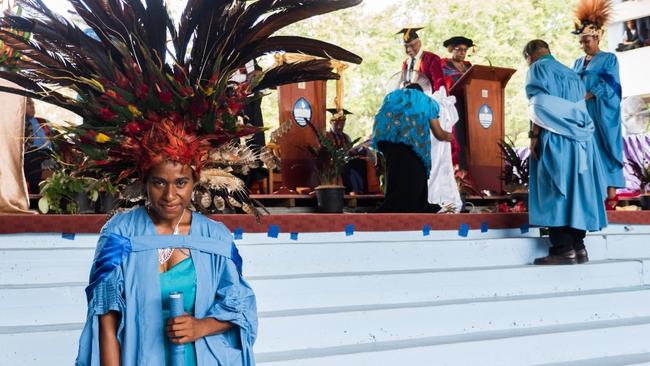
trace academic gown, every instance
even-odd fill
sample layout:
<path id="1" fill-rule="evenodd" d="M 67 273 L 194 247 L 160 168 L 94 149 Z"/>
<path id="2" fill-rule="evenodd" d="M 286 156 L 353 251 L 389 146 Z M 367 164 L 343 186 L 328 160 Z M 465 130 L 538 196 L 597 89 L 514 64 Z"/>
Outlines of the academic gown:
<path id="1" fill-rule="evenodd" d="M 620 81 L 618 60 L 614 54 L 601 51 L 594 56 L 585 68 L 585 56 L 575 61 L 574 70 L 584 82 L 586 91 L 591 92 L 595 97 L 587 101 L 587 108 L 596 128 L 595 140 L 607 175 L 607 186 L 621 188 L 626 186 L 623 170 L 624 166 L 621 113 L 621 101 L 622 93 Z"/>
<path id="2" fill-rule="evenodd" d="M 143 206 L 114 216 L 101 231 L 86 293 L 88 301 L 87 321 L 81 335 L 76 365 L 100 365 L 99 336 L 99 316 L 115 310 L 121 314 L 117 335 L 121 348 L 122 365 L 160 366 L 165 364 L 165 337 L 158 256 L 157 249 L 169 247 L 190 249 L 196 273 L 196 300 L 194 310 L 196 318 L 213 317 L 218 320 L 233 323 L 234 327 L 224 333 L 209 336 L 196 340 L 197 365 L 250 366 L 255 364 L 252 347 L 256 337 L 257 321 L 255 294 L 241 275 L 242 261 L 229 231 L 225 226 L 198 213 L 193 213 L 190 234 L 185 236 L 156 235 L 155 226 Z"/>
<path id="3" fill-rule="evenodd" d="M 421 57 L 416 65 L 415 64 L 414 70 L 426 76 L 431 83 L 434 92 L 438 90 L 440 87 L 445 85 L 441 61 L 440 57 L 434 53 L 427 51 L 423 51 Z M 407 71 L 411 59 L 407 58 L 402 65 L 402 70 Z"/>
<path id="4" fill-rule="evenodd" d="M 594 140 L 595 127 L 586 108 L 584 100 L 585 90 L 583 84 L 574 72 L 555 60 L 551 55 L 537 61 L 529 68 L 526 84 L 526 92 L 529 99 L 532 122 L 542 127 L 538 142 L 539 160 L 530 159 L 529 206 L 529 220 L 532 225 L 555 227 L 569 226 L 578 230 L 597 231 L 608 225 L 603 201 L 606 195 L 604 170 Z"/>

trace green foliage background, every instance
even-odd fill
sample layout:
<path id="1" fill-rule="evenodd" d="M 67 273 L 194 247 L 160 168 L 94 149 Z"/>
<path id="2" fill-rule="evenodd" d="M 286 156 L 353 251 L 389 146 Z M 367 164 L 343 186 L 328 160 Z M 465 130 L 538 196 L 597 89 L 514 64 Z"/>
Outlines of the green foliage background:
<path id="1" fill-rule="evenodd" d="M 528 120 L 527 102 L 523 89 L 527 68 L 522 52 L 523 47 L 530 39 L 541 38 L 547 41 L 557 59 L 571 68 L 574 60 L 582 54 L 575 37 L 570 33 L 573 28 L 573 11 L 577 0 L 526 0 L 522 1 L 502 0 L 410 0 L 398 1 L 380 11 L 373 9 L 373 0 L 366 0 L 363 4 L 354 8 L 304 21 L 287 29 L 282 33 L 313 37 L 337 44 L 362 56 L 365 61 L 360 65 L 351 65 L 344 75 L 346 88 L 345 107 L 355 114 L 349 117 L 346 130 L 353 138 L 366 136 L 370 133 L 374 115 L 380 106 L 385 94 L 385 82 L 400 69 L 405 54 L 399 38 L 394 32 L 406 26 L 425 26 L 425 30 L 419 32 L 424 48 L 446 58 L 449 53 L 441 46 L 444 40 L 455 35 L 463 35 L 473 39 L 477 45 L 475 54 L 467 58 L 471 63 L 507 67 L 518 69 L 506 89 L 506 132 L 519 146 L 527 143 Z M 277 108 L 277 92 L 272 92 L 264 99 L 263 106 L 266 126 L 273 128 L 278 125 Z M 328 82 L 328 105 L 332 107 L 334 96 L 334 82 Z"/>

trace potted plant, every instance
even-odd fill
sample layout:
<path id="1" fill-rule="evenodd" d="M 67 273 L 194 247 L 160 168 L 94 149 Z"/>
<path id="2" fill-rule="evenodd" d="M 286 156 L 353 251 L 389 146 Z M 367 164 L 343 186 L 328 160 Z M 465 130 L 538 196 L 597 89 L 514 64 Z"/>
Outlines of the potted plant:
<path id="1" fill-rule="evenodd" d="M 633 175 L 639 180 L 640 198 L 640 203 L 643 210 L 650 210 L 650 163 L 644 159 L 643 165 L 635 161 L 631 161 L 627 164 L 631 167 Z"/>
<path id="2" fill-rule="evenodd" d="M 312 124 L 308 121 L 308 125 L 317 137 L 319 145 L 307 147 L 308 151 L 315 157 L 316 163 L 316 167 L 319 177 L 319 185 L 315 188 L 319 212 L 328 213 L 343 213 L 345 189 L 342 183 L 342 173 L 345 166 L 353 157 L 352 153 L 354 144 L 360 140 L 357 138 L 348 145 L 341 147 L 336 147 L 333 141 L 320 131 Z"/>
<path id="3" fill-rule="evenodd" d="M 112 210 L 115 206 L 117 202 L 119 189 L 117 185 L 113 184 L 109 177 L 104 177 L 96 180 L 93 190 L 98 193 L 98 199 L 97 201 L 98 205 L 97 210 L 99 213 L 107 213 Z"/>
<path id="4" fill-rule="evenodd" d="M 50 213 L 60 214 L 67 213 L 71 214 L 88 213 L 94 213 L 94 208 L 92 203 L 97 201 L 99 193 L 95 188 L 97 179 L 85 177 L 78 177 L 70 175 L 64 170 L 55 172 L 52 176 L 41 182 L 40 187 L 41 198 L 38 203 L 39 209 L 42 213 Z"/>
<path id="5" fill-rule="evenodd" d="M 529 162 L 528 158 L 522 158 L 516 149 L 513 142 L 510 138 L 506 138 L 498 142 L 501 152 L 501 156 L 504 162 L 503 167 L 502 174 L 500 178 L 504 183 L 506 191 L 515 201 L 527 201 L 529 178 Z"/>

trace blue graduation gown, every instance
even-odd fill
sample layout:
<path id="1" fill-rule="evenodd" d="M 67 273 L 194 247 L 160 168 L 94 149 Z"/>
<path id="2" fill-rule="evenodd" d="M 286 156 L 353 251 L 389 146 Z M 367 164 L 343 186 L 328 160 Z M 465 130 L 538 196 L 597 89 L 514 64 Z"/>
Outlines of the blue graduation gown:
<path id="1" fill-rule="evenodd" d="M 428 176 L 431 168 L 431 142 L 429 133 L 430 129 L 430 120 L 439 118 L 440 107 L 437 102 L 419 90 L 409 89 L 397 89 L 386 96 L 380 109 L 375 118 L 372 143 L 373 148 L 378 149 L 378 142 L 385 141 L 395 143 L 400 143 L 410 146 L 423 162 Z"/>
<path id="2" fill-rule="evenodd" d="M 622 188 L 626 186 L 623 170 L 624 166 L 621 115 L 621 98 L 622 94 L 620 81 L 618 60 L 614 54 L 601 51 L 596 54 L 585 68 L 585 57 L 579 58 L 574 65 L 574 70 L 584 82 L 586 90 L 592 93 L 596 97 L 587 101 L 587 108 L 596 128 L 595 141 L 606 171 L 607 179 L 607 186 Z"/>
<path id="3" fill-rule="evenodd" d="M 593 231 L 599 230 L 608 224 L 604 206 L 605 192 L 605 178 L 600 157 L 595 148 L 594 135 L 595 128 L 586 108 L 584 100 L 585 91 L 582 83 L 574 72 L 550 56 L 537 61 L 529 68 L 526 84 L 526 92 L 530 102 L 531 120 L 542 128 L 539 138 L 539 160 L 530 159 L 529 204 L 529 220 L 532 225 L 554 227 L 569 226 L 577 229 Z"/>
<path id="4" fill-rule="evenodd" d="M 241 260 L 230 233 L 224 225 L 197 213 L 193 213 L 190 234 L 186 236 L 156 235 L 155 226 L 143 206 L 117 215 L 108 222 L 101 231 L 87 289 L 88 306 L 87 321 L 81 335 L 76 365 L 100 365 L 98 332 L 99 328 L 98 316 L 116 310 L 121 316 L 117 337 L 121 345 L 122 365 L 143 365 L 160 366 L 165 364 L 164 341 L 165 335 L 162 309 L 158 255 L 157 249 L 166 247 L 189 248 L 196 272 L 196 287 L 195 318 L 213 317 L 217 320 L 234 323 L 234 327 L 226 332 L 201 338 L 195 342 L 197 365 L 250 366 L 255 364 L 252 347 L 256 337 L 257 321 L 255 294 L 241 275 Z"/>

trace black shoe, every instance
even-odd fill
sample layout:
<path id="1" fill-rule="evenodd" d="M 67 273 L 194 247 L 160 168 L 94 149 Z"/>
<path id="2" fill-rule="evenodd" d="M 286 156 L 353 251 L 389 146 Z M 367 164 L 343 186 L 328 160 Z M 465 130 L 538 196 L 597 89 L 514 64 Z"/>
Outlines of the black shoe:
<path id="1" fill-rule="evenodd" d="M 581 249 L 579 250 L 575 250 L 576 256 L 576 260 L 578 264 L 581 264 L 586 263 L 589 261 L 588 254 L 586 250 L 587 249 Z"/>
<path id="2" fill-rule="evenodd" d="M 551 254 L 545 257 L 536 258 L 532 264 L 539 265 L 568 265 L 577 264 L 576 253 L 573 249 L 569 251 L 561 254 Z"/>

